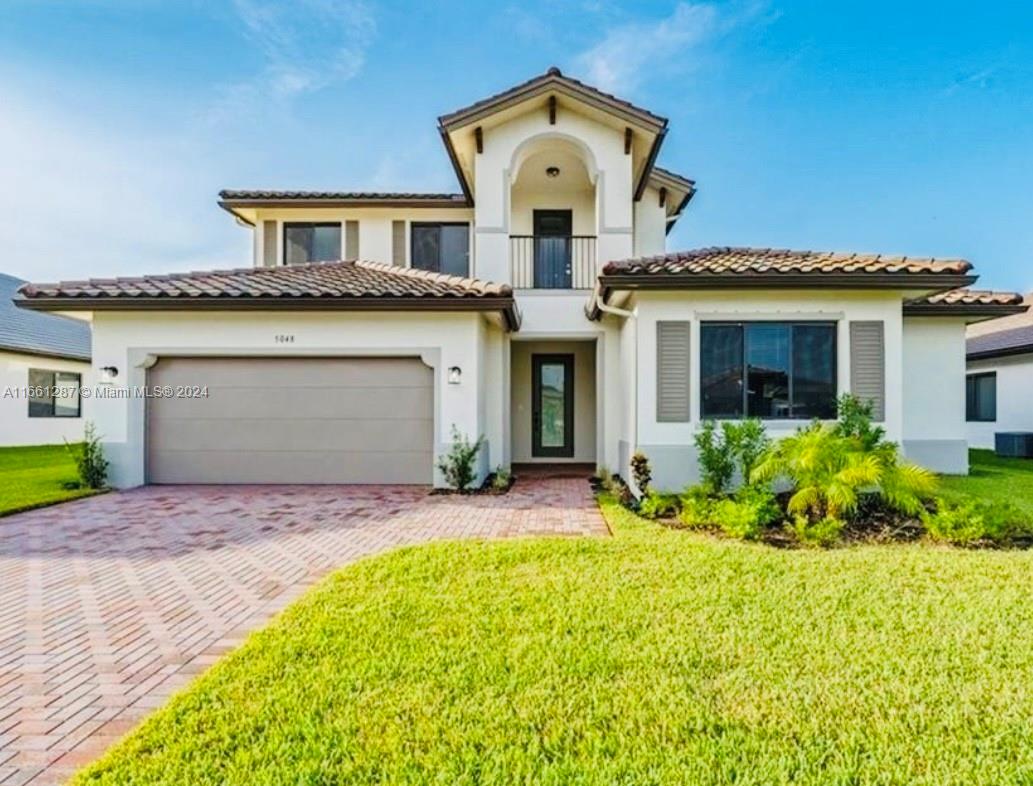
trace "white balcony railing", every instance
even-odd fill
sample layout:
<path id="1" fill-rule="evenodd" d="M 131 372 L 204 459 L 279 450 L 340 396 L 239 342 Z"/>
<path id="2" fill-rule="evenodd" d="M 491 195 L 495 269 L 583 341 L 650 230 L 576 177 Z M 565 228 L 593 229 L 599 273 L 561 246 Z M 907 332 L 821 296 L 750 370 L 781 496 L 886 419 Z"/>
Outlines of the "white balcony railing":
<path id="1" fill-rule="evenodd" d="M 513 288 L 522 289 L 589 289 L 593 287 L 596 279 L 596 237 L 584 235 L 560 236 L 532 235 L 512 235 L 510 239 L 510 257 Z"/>

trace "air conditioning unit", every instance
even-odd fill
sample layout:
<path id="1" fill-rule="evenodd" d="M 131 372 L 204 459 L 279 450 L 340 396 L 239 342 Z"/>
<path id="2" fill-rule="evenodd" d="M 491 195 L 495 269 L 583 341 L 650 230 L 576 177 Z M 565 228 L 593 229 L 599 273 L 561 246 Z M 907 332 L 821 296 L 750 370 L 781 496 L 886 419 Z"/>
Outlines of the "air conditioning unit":
<path id="1" fill-rule="evenodd" d="M 1002 457 L 1033 458 L 1033 432 L 995 432 L 995 454 Z"/>

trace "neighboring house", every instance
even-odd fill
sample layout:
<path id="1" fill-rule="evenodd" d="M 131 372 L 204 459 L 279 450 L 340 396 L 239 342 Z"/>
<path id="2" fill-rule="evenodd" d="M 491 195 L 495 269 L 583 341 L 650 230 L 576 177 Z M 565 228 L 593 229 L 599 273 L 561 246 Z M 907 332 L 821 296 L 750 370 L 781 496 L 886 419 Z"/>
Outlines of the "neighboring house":
<path id="1" fill-rule="evenodd" d="M 82 383 L 90 378 L 90 325 L 78 319 L 23 310 L 15 307 L 13 299 L 25 281 L 0 273 L 0 446 L 59 444 L 66 440 L 72 442 L 82 440 L 84 422 L 81 389 Z"/>
<path id="2" fill-rule="evenodd" d="M 995 448 L 995 432 L 1033 432 L 1033 404 L 1030 399 L 1033 388 L 1033 315 L 1027 312 L 970 326 L 967 341 L 966 409 L 970 447 Z M 1024 300 L 1025 306 L 1033 305 L 1033 292 Z"/>
<path id="3" fill-rule="evenodd" d="M 223 191 L 220 205 L 253 232 L 253 266 L 234 270 L 27 286 L 20 305 L 29 309 L 88 312 L 93 320 L 95 365 L 117 368 L 119 384 L 156 386 L 184 396 L 102 398 L 93 402 L 117 483 L 442 482 L 434 463 L 449 448 L 451 429 L 486 438 L 477 473 L 521 462 L 588 462 L 628 476 L 629 458 L 637 448 L 651 456 L 657 486 L 677 488 L 698 477 L 692 438 L 704 418 L 764 417 L 773 436 L 787 434 L 813 418 L 834 417 L 836 396 L 850 390 L 871 401 L 888 434 L 912 457 L 939 471 L 967 471 L 963 379 L 965 323 L 1015 312 L 1017 295 L 963 291 L 976 279 L 968 262 L 867 255 L 724 248 L 667 254 L 666 233 L 683 215 L 696 190 L 692 180 L 656 166 L 668 120 L 551 70 L 522 84 L 439 118 L 441 137 L 462 189 L 454 194 L 275 191 Z"/>

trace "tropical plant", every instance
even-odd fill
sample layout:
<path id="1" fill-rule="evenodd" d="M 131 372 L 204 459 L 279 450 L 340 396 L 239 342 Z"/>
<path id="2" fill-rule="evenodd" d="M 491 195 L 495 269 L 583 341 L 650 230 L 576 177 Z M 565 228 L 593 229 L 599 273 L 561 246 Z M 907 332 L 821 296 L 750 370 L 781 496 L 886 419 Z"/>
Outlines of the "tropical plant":
<path id="1" fill-rule="evenodd" d="M 727 422 L 722 424 L 725 449 L 730 453 L 739 471 L 743 482 L 748 484 L 753 470 L 760 458 L 770 446 L 771 440 L 767 435 L 762 421 L 757 418 L 750 418 L 737 423 Z"/>
<path id="2" fill-rule="evenodd" d="M 969 499 L 959 502 L 952 502 L 937 498 L 934 512 L 923 511 L 921 518 L 927 534 L 933 540 L 963 545 L 984 541 L 998 543 L 1006 542 L 1015 537 L 1033 535 L 1033 526 L 1028 517 L 1008 502 L 996 500 L 992 501 Z"/>
<path id="3" fill-rule="evenodd" d="M 759 486 L 743 485 L 733 497 L 717 501 L 714 506 L 711 514 L 714 522 L 727 536 L 751 540 L 758 538 L 769 525 L 780 518 L 781 513 L 774 496 L 768 488 Z"/>
<path id="4" fill-rule="evenodd" d="M 841 435 L 837 425 L 815 422 L 780 441 L 767 451 L 750 478 L 763 483 L 785 478 L 791 483 L 793 492 L 787 505 L 788 513 L 808 517 L 812 523 L 827 518 L 846 519 L 857 509 L 860 493 L 869 490 L 879 495 L 890 508 L 909 515 L 918 515 L 923 509 L 923 500 L 931 496 L 936 486 L 936 477 L 925 468 L 900 460 L 896 444 L 884 442 L 869 450 L 859 437 Z"/>
<path id="5" fill-rule="evenodd" d="M 473 482 L 476 476 L 476 459 L 486 439 L 481 435 L 473 443 L 453 425 L 452 430 L 452 444 L 447 454 L 440 458 L 437 466 L 443 474 L 448 484 L 453 488 L 460 491 L 466 490 Z"/>
<path id="6" fill-rule="evenodd" d="M 717 424 L 711 420 L 705 420 L 693 439 L 697 450 L 701 477 L 704 484 L 712 494 L 719 495 L 723 494 L 731 481 L 735 470 L 734 458 L 728 449 L 726 442 L 727 431 L 718 432 Z M 726 427 L 731 424 L 725 423 Z"/>
<path id="7" fill-rule="evenodd" d="M 837 518 L 829 516 L 813 522 L 805 516 L 798 516 L 794 519 L 791 529 L 800 543 L 805 546 L 826 547 L 831 545 L 838 541 L 845 526 L 844 522 Z"/>
<path id="8" fill-rule="evenodd" d="M 859 440 L 865 449 L 873 449 L 883 443 L 886 431 L 881 427 L 873 426 L 873 416 L 874 408 L 872 402 L 863 400 L 847 392 L 837 399 L 837 414 L 836 433 L 841 436 L 848 437 L 853 437 Z"/>
<path id="9" fill-rule="evenodd" d="M 652 478 L 650 465 L 648 457 L 641 451 L 636 451 L 631 458 L 630 465 L 631 463 L 632 476 L 640 494 L 645 495 L 649 493 L 649 489 Z"/>
<path id="10" fill-rule="evenodd" d="M 101 489 L 106 487 L 109 463 L 104 454 L 100 436 L 97 432 L 93 421 L 88 421 L 84 428 L 84 439 L 82 443 L 75 447 L 66 442 L 66 448 L 75 460 L 81 488 Z"/>
<path id="11" fill-rule="evenodd" d="M 713 526 L 713 511 L 716 501 L 711 495 L 709 488 L 705 485 L 697 485 L 686 490 L 680 498 L 680 508 L 679 519 L 684 526 L 694 529 L 707 528 Z"/>
<path id="12" fill-rule="evenodd" d="M 680 509 L 680 502 L 677 494 L 662 493 L 655 491 L 651 491 L 644 496 L 639 504 L 638 513 L 648 519 L 669 518 L 677 515 Z"/>
<path id="13" fill-rule="evenodd" d="M 491 480 L 493 489 L 499 491 L 504 491 L 509 488 L 512 478 L 510 471 L 500 465 L 496 468 Z"/>

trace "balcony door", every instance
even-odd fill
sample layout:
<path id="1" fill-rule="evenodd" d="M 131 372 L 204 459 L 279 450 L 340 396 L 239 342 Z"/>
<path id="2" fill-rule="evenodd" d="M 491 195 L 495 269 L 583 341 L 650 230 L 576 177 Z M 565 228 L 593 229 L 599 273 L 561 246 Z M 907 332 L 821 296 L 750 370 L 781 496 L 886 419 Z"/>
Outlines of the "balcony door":
<path id="1" fill-rule="evenodd" d="M 571 245 L 572 227 L 572 210 L 533 210 L 534 255 L 534 284 L 535 288 L 569 289 L 572 285 Z"/>
<path id="2" fill-rule="evenodd" d="M 573 381 L 574 359 L 573 354 L 540 355 L 534 353 L 532 360 L 532 457 L 572 457 L 574 453 L 574 423 L 573 419 L 574 397 Z"/>

